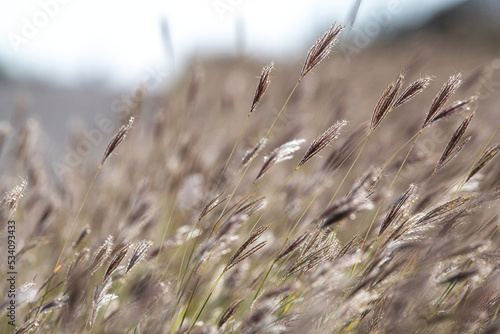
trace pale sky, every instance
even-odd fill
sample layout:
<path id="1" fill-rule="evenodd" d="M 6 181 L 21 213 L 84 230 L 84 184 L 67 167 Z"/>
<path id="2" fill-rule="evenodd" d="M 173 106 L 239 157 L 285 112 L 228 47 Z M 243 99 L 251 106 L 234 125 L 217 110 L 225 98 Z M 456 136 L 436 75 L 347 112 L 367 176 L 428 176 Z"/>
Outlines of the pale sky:
<path id="1" fill-rule="evenodd" d="M 22 72 L 52 78 L 59 82 L 70 83 L 89 79 L 96 75 L 117 86 L 127 86 L 141 79 L 150 68 L 173 64 L 162 43 L 160 21 L 165 18 L 169 28 L 176 67 L 182 67 L 182 60 L 194 54 L 235 52 L 237 27 L 244 27 L 245 50 L 248 54 L 277 59 L 304 51 L 312 41 L 334 21 L 344 23 L 355 0 L 196 0 L 188 1 L 174 0 L 108 1 L 86 0 L 31 0 L 15 1 L 0 0 L 0 63 L 8 63 L 14 74 Z M 354 29 L 363 29 L 363 24 L 386 25 L 383 20 L 387 18 L 387 25 L 417 24 L 437 11 L 461 0 L 363 0 Z M 393 14 L 391 8 L 398 8 Z"/>

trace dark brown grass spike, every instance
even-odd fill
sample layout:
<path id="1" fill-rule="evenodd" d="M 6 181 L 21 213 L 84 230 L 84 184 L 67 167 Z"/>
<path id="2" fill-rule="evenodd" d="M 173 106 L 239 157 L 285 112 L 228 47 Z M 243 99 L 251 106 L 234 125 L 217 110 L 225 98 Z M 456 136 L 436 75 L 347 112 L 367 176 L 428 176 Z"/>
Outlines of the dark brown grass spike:
<path id="1" fill-rule="evenodd" d="M 469 173 L 467 177 L 465 182 L 469 181 L 469 180 L 481 170 L 485 167 L 486 164 L 490 161 L 497 155 L 500 150 L 500 144 L 495 144 L 491 146 L 483 153 L 483 154 L 478 161 L 473 167 Z"/>
<path id="2" fill-rule="evenodd" d="M 217 326 L 219 329 L 236 313 L 240 305 L 244 300 L 238 300 L 240 301 L 233 302 L 226 310 L 223 314 Z"/>
<path id="3" fill-rule="evenodd" d="M 470 140 L 470 136 L 461 143 L 459 143 L 461 139 L 465 133 L 475 113 L 474 112 L 464 119 L 452 136 L 437 164 L 436 163 L 435 171 L 436 171 L 442 168 L 458 154 L 466 143 Z"/>
<path id="4" fill-rule="evenodd" d="M 271 63 L 263 68 L 260 78 L 259 83 L 256 89 L 256 90 L 250 111 L 249 113 L 252 113 L 255 109 L 260 101 L 265 92 L 269 86 L 270 82 L 270 75 L 271 71 L 274 67 L 274 62 L 271 62 Z"/>
<path id="5" fill-rule="evenodd" d="M 319 137 L 313 141 L 301 160 L 298 165 L 298 168 L 304 164 L 328 145 L 335 139 L 337 138 L 341 130 L 347 123 L 344 119 L 343 121 L 338 121 L 328 129 Z"/>
<path id="6" fill-rule="evenodd" d="M 102 265 L 102 264 L 109 256 L 111 252 L 111 250 L 113 243 L 113 238 L 112 236 L 108 236 L 108 237 L 102 246 L 99 247 L 94 253 L 91 264 L 89 270 L 91 275 L 92 274 Z"/>
<path id="7" fill-rule="evenodd" d="M 403 217 L 405 213 L 405 208 L 413 201 L 411 200 L 418 187 L 412 184 L 405 192 L 401 194 L 397 200 L 392 204 L 390 209 L 385 218 L 381 226 L 378 236 L 380 236 L 389 226 Z"/>
<path id="8" fill-rule="evenodd" d="M 376 129 L 391 110 L 392 110 L 404 80 L 404 75 L 405 74 L 401 73 L 396 81 L 390 84 L 384 92 L 378 102 L 374 110 L 371 121 L 370 128 L 372 131 Z"/>
<path id="9" fill-rule="evenodd" d="M 393 106 L 393 110 L 399 107 L 414 97 L 422 92 L 428 85 L 432 79 L 430 76 L 426 76 L 418 79 L 409 85 L 401 94 L 396 100 Z"/>
<path id="10" fill-rule="evenodd" d="M 129 243 L 121 249 L 118 252 L 113 258 L 110 263 L 107 269 L 103 278 L 102 283 L 104 283 L 118 268 L 120 264 L 126 255 L 131 246 L 131 244 Z"/>
<path id="11" fill-rule="evenodd" d="M 476 96 L 472 96 L 468 98 L 463 100 L 456 101 L 446 108 L 444 109 L 438 114 L 434 117 L 431 124 L 433 124 L 439 121 L 457 114 L 462 112 L 470 110 L 470 106 L 469 106 L 472 102 L 476 101 L 478 97 Z"/>
<path id="12" fill-rule="evenodd" d="M 278 260 L 286 256 L 291 253 L 300 246 L 300 244 L 306 240 L 309 237 L 310 233 L 311 232 L 305 232 L 305 233 L 298 237 L 284 249 L 278 257 L 277 260 Z"/>
<path id="13" fill-rule="evenodd" d="M 101 161 L 101 165 L 103 165 L 106 160 L 126 137 L 126 135 L 132 126 L 134 122 L 134 117 L 130 117 L 129 121 L 127 125 L 122 125 L 118 132 L 111 140 L 108 144 L 104 153 Z"/>
<path id="14" fill-rule="evenodd" d="M 461 72 L 456 75 L 452 75 L 449 79 L 442 87 L 439 93 L 435 97 L 431 106 L 428 112 L 425 120 L 422 126 L 422 129 L 426 127 L 432 123 L 435 118 L 437 114 L 442 108 L 459 87 L 462 81 L 461 78 Z"/>
<path id="15" fill-rule="evenodd" d="M 214 197 L 205 207 L 200 214 L 198 221 L 201 221 L 204 217 L 218 206 L 226 201 L 229 196 L 225 196 L 227 197 L 221 199 L 222 195 L 227 191 L 227 188 L 226 188 Z"/>
<path id="16" fill-rule="evenodd" d="M 301 77 L 304 77 L 307 73 L 328 56 L 338 39 L 338 35 L 344 27 L 344 26 L 340 24 L 336 27 L 335 22 L 326 33 L 316 41 L 314 45 L 310 48 L 307 54 L 305 62 L 303 68 L 301 72 Z"/>
<path id="17" fill-rule="evenodd" d="M 257 247 L 263 247 L 262 243 L 258 245 L 243 255 L 243 252 L 251 245 L 266 231 L 269 226 L 261 226 L 252 232 L 252 233 L 243 244 L 235 253 L 231 258 L 228 263 L 224 271 L 224 272 L 228 270 L 238 263 L 242 261 L 242 256 L 248 257 L 250 252 L 254 253 L 257 250 L 253 250 Z"/>

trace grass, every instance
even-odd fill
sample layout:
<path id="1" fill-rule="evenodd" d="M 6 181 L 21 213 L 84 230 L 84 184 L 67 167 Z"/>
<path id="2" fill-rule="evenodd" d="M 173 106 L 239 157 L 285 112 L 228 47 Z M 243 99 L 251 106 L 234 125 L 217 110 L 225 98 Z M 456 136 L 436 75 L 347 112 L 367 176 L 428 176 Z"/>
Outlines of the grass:
<path id="1" fill-rule="evenodd" d="M 387 76 L 362 77 L 358 72 L 335 78 L 342 64 L 334 49 L 344 27 L 334 24 L 309 50 L 302 65 L 280 71 L 279 62 L 265 66 L 258 81 L 253 78 L 259 69 L 241 60 L 204 77 L 196 76 L 161 96 L 146 98 L 118 122 L 121 127 L 106 147 L 97 146 L 86 164 L 70 169 L 60 182 L 44 157 L 44 149 L 36 139 L 39 132 L 35 121 L 27 119 L 4 134 L 2 164 L 10 167 L 2 176 L 1 229 L 0 244 L 7 250 L 10 218 L 16 221 L 17 308 L 15 329 L 7 324 L 6 299 L 2 301 L 0 332 L 31 333 L 266 333 L 397 332 L 475 333 L 499 331 L 500 297 L 498 215 L 500 172 L 497 161 L 498 121 L 490 109 L 498 100 L 479 101 L 472 78 L 453 73 L 432 78 L 413 70 L 403 71 L 388 61 L 381 65 Z M 75 132 L 72 145 L 80 144 L 87 139 Z"/>

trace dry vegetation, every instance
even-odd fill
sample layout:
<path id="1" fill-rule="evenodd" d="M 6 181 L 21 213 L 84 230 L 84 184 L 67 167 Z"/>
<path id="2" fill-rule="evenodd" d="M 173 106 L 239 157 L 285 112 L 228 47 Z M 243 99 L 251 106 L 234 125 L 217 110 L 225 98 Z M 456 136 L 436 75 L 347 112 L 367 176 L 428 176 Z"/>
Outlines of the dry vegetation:
<path id="1" fill-rule="evenodd" d="M 7 220 L 16 220 L 16 268 L 18 277 L 16 333 L 329 333 L 333 332 L 440 333 L 497 333 L 500 329 L 500 258 L 497 229 L 500 170 L 494 157 L 499 151 L 493 96 L 483 102 L 475 96 L 481 87 L 482 70 L 433 77 L 417 74 L 426 71 L 426 53 L 407 58 L 405 71 L 398 67 L 401 59 L 364 62 L 376 70 L 364 73 L 346 63 L 333 47 L 343 27 L 335 25 L 311 47 L 302 65 L 285 71 L 268 64 L 257 80 L 258 69 L 243 59 L 224 62 L 225 69 L 198 64 L 185 83 L 159 97 L 154 97 L 120 117 L 119 130 L 106 147 L 94 147 L 93 155 L 58 179 L 37 140 L 40 130 L 34 120 L 19 120 L 17 125 L 1 127 L 0 140 L 6 172 L 2 175 L 1 250 L 7 249 Z M 11 331 L 6 319 L 6 299 L 2 301 L 2 332 Z M 75 132 L 71 145 L 76 148 L 87 137 Z M 2 282 L 7 271 L 6 261 L 1 261 Z M 361 54 L 350 59 L 355 65 Z"/>

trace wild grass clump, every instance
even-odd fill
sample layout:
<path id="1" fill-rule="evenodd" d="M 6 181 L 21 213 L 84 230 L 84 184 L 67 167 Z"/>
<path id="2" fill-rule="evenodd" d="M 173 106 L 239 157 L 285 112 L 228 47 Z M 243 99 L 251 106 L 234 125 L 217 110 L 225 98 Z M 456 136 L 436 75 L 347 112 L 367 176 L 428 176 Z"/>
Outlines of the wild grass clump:
<path id="1" fill-rule="evenodd" d="M 339 62 L 326 60 L 340 37 L 343 25 L 335 25 L 311 47 L 302 66 L 294 69 L 298 81 L 290 82 L 286 74 L 273 69 L 273 63 L 264 67 L 258 80 L 238 67 L 225 78 L 227 84 L 215 86 L 197 76 L 176 91 L 152 99 L 139 110 L 122 115 L 117 132 L 106 147 L 98 147 L 86 163 L 65 173 L 60 182 L 43 157 L 44 148 L 39 145 L 36 121 L 26 120 L 5 134 L 3 161 L 8 168 L 1 179 L 1 245 L 6 250 L 6 221 L 16 220 L 17 315 L 15 333 L 320 333 L 344 332 L 377 333 L 494 333 L 500 329 L 500 269 L 498 201 L 500 194 L 496 119 L 486 117 L 475 91 L 459 90 L 463 75 L 454 73 L 447 79 L 420 75 L 386 64 L 395 80 L 389 84 L 382 79 L 345 77 L 341 81 L 321 72 L 337 71 Z M 367 110 L 345 107 L 349 99 L 359 100 L 360 93 Z M 6 299 L 2 300 L 2 332 L 14 330 L 6 324 Z M 363 95 L 368 87 L 375 87 L 377 96 Z M 77 145 L 82 136 L 75 134 L 71 145 Z M 2 261 L 2 273 L 7 273 L 6 262 Z"/>

